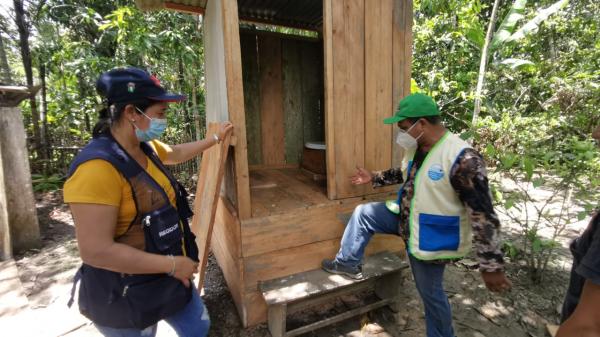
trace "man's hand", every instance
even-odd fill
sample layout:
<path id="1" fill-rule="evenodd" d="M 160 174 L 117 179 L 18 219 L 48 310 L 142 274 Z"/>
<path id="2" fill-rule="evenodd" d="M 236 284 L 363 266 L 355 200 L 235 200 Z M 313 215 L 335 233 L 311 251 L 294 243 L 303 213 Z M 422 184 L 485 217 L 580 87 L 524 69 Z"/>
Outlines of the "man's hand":
<path id="1" fill-rule="evenodd" d="M 486 286 L 490 291 L 495 292 L 500 292 L 508 290 L 512 287 L 512 283 L 507 279 L 503 271 L 496 272 L 481 272 L 482 276 Z"/>
<path id="2" fill-rule="evenodd" d="M 367 170 L 363 168 L 361 168 L 357 166 L 357 172 L 352 176 L 350 178 L 352 184 L 357 185 L 365 184 L 371 182 L 372 178 L 372 174 Z"/>

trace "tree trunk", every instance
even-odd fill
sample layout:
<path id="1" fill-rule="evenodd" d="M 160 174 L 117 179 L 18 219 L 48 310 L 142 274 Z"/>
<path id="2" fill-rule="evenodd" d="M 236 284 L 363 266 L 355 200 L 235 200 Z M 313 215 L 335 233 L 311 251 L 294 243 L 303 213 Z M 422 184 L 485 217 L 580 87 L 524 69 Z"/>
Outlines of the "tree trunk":
<path id="1" fill-rule="evenodd" d="M 187 101 L 182 102 L 183 113 L 185 120 L 186 128 L 185 126 L 186 135 L 192 136 L 192 127 L 193 123 L 190 115 Z M 178 80 L 180 89 L 180 92 L 185 92 L 185 72 L 182 57 L 178 57 L 178 73 L 179 71 Z"/>
<path id="2" fill-rule="evenodd" d="M 2 73 L 2 77 L 1 79 L 2 83 L 7 84 L 13 84 L 10 69 L 8 63 L 6 52 L 4 44 L 4 40 L 0 34 L 0 66 Z"/>
<path id="3" fill-rule="evenodd" d="M 29 27 L 26 21 L 24 8 L 22 0 L 14 0 L 15 18 L 15 22 L 18 28 L 20 39 L 20 50 L 25 72 L 27 84 L 31 88 L 33 85 L 33 76 L 31 55 L 28 38 L 29 38 Z M 33 143 L 33 148 L 41 158 L 45 158 L 44 151 L 40 151 L 40 117 L 37 108 L 37 103 L 34 95 L 30 98 L 31 118 L 34 132 Z"/>
<path id="4" fill-rule="evenodd" d="M 477 119 L 481 109 L 481 94 L 483 90 L 485 77 L 486 68 L 488 61 L 489 56 L 488 54 L 490 41 L 492 39 L 500 0 L 495 0 L 493 6 L 493 7 L 483 48 L 482 53 L 480 64 L 478 80 L 475 95 L 475 103 L 471 127 L 473 131 L 476 129 L 476 125 Z"/>

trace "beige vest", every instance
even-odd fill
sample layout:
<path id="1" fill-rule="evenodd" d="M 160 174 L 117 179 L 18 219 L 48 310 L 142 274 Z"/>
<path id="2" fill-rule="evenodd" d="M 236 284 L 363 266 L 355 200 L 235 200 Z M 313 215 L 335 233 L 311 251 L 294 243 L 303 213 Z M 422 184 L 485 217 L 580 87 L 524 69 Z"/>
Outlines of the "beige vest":
<path id="1" fill-rule="evenodd" d="M 453 133 L 448 132 L 432 147 L 415 176 L 414 187 L 414 193 L 411 203 L 409 220 L 410 232 L 408 247 L 410 254 L 421 260 L 454 259 L 465 256 L 471 249 L 472 234 L 471 225 L 465 208 L 450 182 L 450 171 L 460 153 L 471 146 Z M 405 155 L 402 166 L 405 182 L 409 173 L 416 150 Z"/>

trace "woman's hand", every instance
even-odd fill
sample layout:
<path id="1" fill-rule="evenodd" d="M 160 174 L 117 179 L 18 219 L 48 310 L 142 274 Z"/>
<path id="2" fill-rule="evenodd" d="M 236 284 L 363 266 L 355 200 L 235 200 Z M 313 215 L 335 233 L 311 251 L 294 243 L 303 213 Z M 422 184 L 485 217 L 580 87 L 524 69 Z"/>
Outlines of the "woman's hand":
<path id="1" fill-rule="evenodd" d="M 185 256 L 173 256 L 173 261 L 171 261 L 175 263 L 175 271 L 173 276 L 182 282 L 186 287 L 190 287 L 190 281 L 193 277 L 193 273 L 194 274 L 198 273 L 198 263 Z"/>
<path id="2" fill-rule="evenodd" d="M 352 176 L 350 178 L 352 184 L 357 185 L 365 184 L 371 182 L 372 178 L 372 173 L 367 170 L 363 168 L 361 168 L 357 166 L 357 172 Z"/>
<path id="3" fill-rule="evenodd" d="M 226 136 L 228 134 L 233 130 L 233 125 L 231 122 L 227 121 L 222 123 L 221 122 L 217 137 L 222 141 Z"/>

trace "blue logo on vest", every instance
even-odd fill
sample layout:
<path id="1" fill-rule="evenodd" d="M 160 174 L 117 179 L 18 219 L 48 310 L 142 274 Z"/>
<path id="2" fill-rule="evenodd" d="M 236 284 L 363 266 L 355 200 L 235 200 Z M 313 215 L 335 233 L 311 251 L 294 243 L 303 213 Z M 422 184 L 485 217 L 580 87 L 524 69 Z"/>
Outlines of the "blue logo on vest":
<path id="1" fill-rule="evenodd" d="M 428 174 L 429 178 L 434 181 L 437 181 L 443 178 L 444 174 L 443 170 L 441 165 L 437 164 L 435 164 L 429 167 Z"/>

